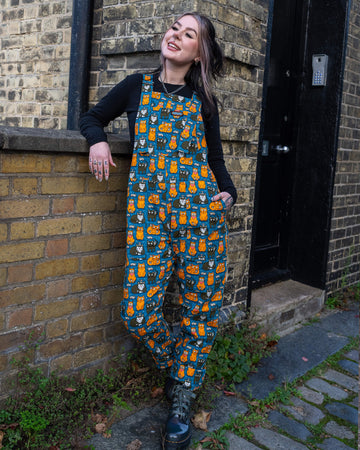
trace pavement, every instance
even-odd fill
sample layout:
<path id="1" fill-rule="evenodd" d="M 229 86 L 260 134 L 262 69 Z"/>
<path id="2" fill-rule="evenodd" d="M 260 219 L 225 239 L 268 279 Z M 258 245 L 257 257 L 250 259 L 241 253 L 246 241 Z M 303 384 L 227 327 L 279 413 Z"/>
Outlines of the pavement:
<path id="1" fill-rule="evenodd" d="M 280 450 L 324 449 L 329 450 L 342 450 L 356 448 L 354 444 L 356 436 L 354 432 L 358 424 L 359 352 L 356 350 L 344 351 L 335 369 L 327 368 L 319 375 L 310 377 L 298 387 L 301 397 L 293 396 L 290 403 L 269 412 L 266 422 L 260 426 L 251 427 L 252 437 L 247 440 L 231 432 L 226 433 L 229 450 L 255 450 L 259 449 Z M 276 351 L 270 356 L 262 360 L 257 372 L 250 375 L 246 381 L 236 385 L 239 396 L 220 396 L 216 400 L 208 426 L 208 431 L 215 431 L 239 414 L 245 414 L 248 410 L 248 400 L 264 399 L 278 387 L 305 375 L 330 356 L 340 351 L 350 342 L 350 338 L 359 335 L 359 306 L 355 305 L 348 310 L 334 312 L 322 315 L 319 320 L 303 326 L 290 334 L 284 336 L 279 340 Z M 113 425 L 111 438 L 105 438 L 97 434 L 88 443 L 94 450 L 162 450 L 162 430 L 167 417 L 168 405 L 165 399 L 152 407 L 142 409 Z M 200 450 L 196 443 L 205 437 L 205 432 L 194 429 L 192 449 Z M 323 441 L 314 444 L 312 440 L 314 429 L 321 430 L 324 437 Z"/>

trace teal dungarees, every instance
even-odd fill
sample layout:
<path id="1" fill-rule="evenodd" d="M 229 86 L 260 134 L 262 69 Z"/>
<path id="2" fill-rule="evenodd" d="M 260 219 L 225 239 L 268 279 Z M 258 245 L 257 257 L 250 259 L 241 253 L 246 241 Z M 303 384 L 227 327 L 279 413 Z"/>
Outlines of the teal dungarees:
<path id="1" fill-rule="evenodd" d="M 129 331 L 144 343 L 151 352 L 159 369 L 171 367 L 171 377 L 183 382 L 192 390 L 200 386 L 204 378 L 206 360 L 214 341 L 218 325 L 218 315 L 222 302 L 226 271 L 227 228 L 225 221 L 226 207 L 222 200 L 213 202 L 211 198 L 219 192 L 215 178 L 209 167 L 207 159 L 207 148 L 201 111 L 201 103 L 196 94 L 189 98 L 153 91 L 153 79 L 151 75 L 144 75 L 140 103 L 135 126 L 135 142 L 129 178 L 127 212 L 127 245 L 122 316 Z M 182 318 L 180 335 L 174 336 L 163 316 L 162 308 L 165 292 L 173 270 L 177 275 L 179 286 Z"/>

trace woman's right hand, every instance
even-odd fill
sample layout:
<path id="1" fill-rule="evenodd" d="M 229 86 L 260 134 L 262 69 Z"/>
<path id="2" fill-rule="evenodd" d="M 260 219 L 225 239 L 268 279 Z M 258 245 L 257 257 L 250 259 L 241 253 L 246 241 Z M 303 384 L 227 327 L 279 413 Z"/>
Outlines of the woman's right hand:
<path id="1" fill-rule="evenodd" d="M 101 182 L 104 176 L 107 181 L 109 177 L 109 164 L 116 168 L 116 164 L 113 162 L 111 153 L 110 148 L 107 142 L 100 142 L 95 144 L 90 147 L 89 158 L 89 167 L 90 171 L 94 174 L 97 180 Z"/>

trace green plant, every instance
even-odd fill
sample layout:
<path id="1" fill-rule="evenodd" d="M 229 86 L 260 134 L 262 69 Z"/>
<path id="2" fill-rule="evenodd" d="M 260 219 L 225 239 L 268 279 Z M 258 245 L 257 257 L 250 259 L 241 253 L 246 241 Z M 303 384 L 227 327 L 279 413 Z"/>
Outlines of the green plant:
<path id="1" fill-rule="evenodd" d="M 208 448 L 212 450 L 225 450 L 229 449 L 229 443 L 227 438 L 225 434 L 227 430 L 223 429 L 222 429 L 212 432 L 206 434 L 205 438 L 201 440 L 202 447 L 204 448 Z"/>
<path id="2" fill-rule="evenodd" d="M 242 323 L 240 330 L 232 323 L 219 332 L 214 344 L 212 351 L 209 356 L 207 364 L 207 373 L 211 380 L 222 380 L 228 383 L 238 383 L 245 379 L 250 371 L 255 370 L 256 366 L 261 359 L 271 353 L 277 341 L 275 337 L 269 338 L 265 333 L 261 333 L 260 326 L 253 322 L 251 318 Z"/>

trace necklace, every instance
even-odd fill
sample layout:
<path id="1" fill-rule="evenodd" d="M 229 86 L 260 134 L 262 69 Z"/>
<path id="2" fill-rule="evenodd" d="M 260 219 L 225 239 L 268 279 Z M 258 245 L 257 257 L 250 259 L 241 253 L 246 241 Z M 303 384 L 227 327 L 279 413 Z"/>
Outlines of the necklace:
<path id="1" fill-rule="evenodd" d="M 170 94 L 172 95 L 180 91 L 186 84 L 186 83 L 181 85 L 173 91 L 169 92 L 166 87 L 164 82 L 160 76 L 160 74 L 158 78 L 161 83 L 164 90 L 166 94 L 170 95 Z"/>

